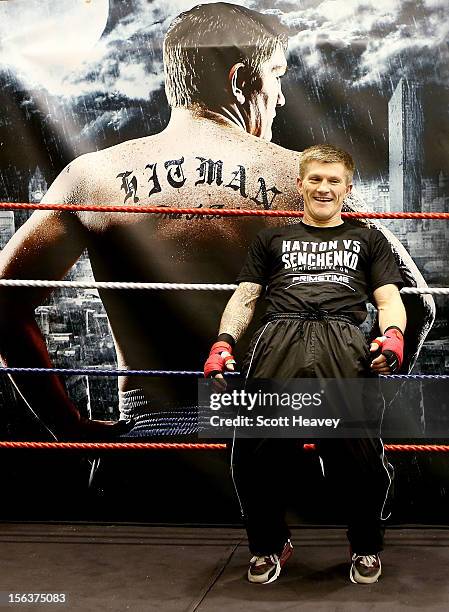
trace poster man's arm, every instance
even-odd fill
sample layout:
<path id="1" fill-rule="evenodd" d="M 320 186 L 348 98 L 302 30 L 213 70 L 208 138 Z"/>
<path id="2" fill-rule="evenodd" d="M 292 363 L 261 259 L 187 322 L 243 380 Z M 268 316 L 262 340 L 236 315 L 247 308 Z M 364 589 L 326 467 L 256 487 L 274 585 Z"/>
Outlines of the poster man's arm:
<path id="1" fill-rule="evenodd" d="M 68 213 L 57 213 L 53 211 L 37 211 L 16 233 L 0 255 L 0 277 L 7 279 L 42 279 L 55 280 L 63 278 L 68 270 L 80 255 L 82 248 L 71 235 L 71 226 L 74 221 Z M 48 289 L 10 288 L 2 287 L 0 291 L 0 356 L 4 365 L 11 367 L 52 367 L 44 338 L 34 318 L 34 309 L 43 302 L 50 292 Z M 64 433 L 79 417 L 78 412 L 69 399 L 61 381 L 56 375 L 13 375 L 12 380 L 21 395 L 32 410 L 41 418 L 51 430 Z"/>
<path id="2" fill-rule="evenodd" d="M 0 254 L 0 278 L 11 279 L 34 279 L 57 280 L 63 278 L 83 251 L 85 244 L 83 228 L 73 213 L 54 211 L 36 211 L 30 218 L 15 234 Z M 52 365 L 44 338 L 34 318 L 34 311 L 50 294 L 50 289 L 30 288 L 4 288 L 0 289 L 0 358 L 7 367 L 51 367 Z M 57 375 L 13 375 L 12 380 L 21 395 L 31 409 L 57 437 L 65 438 L 83 436 L 83 429 L 91 427 L 80 416 L 67 394 L 63 383 Z M 75 162 L 69 172 L 65 169 L 50 188 L 43 201 L 49 203 L 60 203 L 73 201 L 75 193 L 80 194 Z"/>

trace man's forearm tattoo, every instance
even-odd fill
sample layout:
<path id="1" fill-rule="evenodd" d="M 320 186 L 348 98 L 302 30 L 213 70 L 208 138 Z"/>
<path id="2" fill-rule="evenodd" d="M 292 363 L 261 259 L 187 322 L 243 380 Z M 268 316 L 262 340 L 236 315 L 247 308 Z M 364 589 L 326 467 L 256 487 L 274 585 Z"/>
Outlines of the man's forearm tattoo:
<path id="1" fill-rule="evenodd" d="M 223 313 L 220 325 L 219 333 L 226 333 L 232 336 L 237 342 L 247 329 L 252 319 L 256 306 L 256 302 L 262 291 L 262 286 L 258 284 L 245 282 L 240 284 L 229 301 Z"/>

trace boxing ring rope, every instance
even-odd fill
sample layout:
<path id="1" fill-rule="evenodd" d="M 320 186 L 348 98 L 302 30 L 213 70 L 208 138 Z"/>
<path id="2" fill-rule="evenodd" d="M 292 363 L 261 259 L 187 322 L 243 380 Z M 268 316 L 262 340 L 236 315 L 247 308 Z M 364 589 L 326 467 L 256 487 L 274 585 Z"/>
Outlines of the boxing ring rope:
<path id="1" fill-rule="evenodd" d="M 188 208 L 112 205 L 56 204 L 0 202 L 0 209 L 19 210 L 37 210 L 106 212 L 158 214 L 173 216 L 177 218 L 184 216 L 213 217 L 303 217 L 303 211 L 208 208 Z M 221 451 L 226 449 L 228 445 L 221 443 L 144 442 L 48 442 L 0 441 L 0 449 L 91 450 L 208 450 Z M 232 284 L 189 283 L 160 283 L 32 280 L 16 279 L 0 279 L 0 286 L 10 287 L 71 288 L 77 289 L 174 290 L 233 291 L 238 285 Z M 34 368 L 0 367 L 0 374 L 20 373 L 107 376 L 128 376 L 132 375 L 153 376 L 202 376 L 202 372 L 188 371 L 99 369 L 89 368 L 68 369 L 62 368 Z M 356 219 L 416 219 L 449 220 L 449 213 L 421 212 L 408 213 L 400 212 L 368 212 L 343 212 L 341 217 Z M 435 444 L 385 444 L 386 451 L 449 452 L 449 445 Z M 449 295 L 449 288 L 441 287 L 407 287 L 400 290 L 405 294 Z M 418 379 L 447 379 L 448 375 L 411 375 L 381 376 L 385 378 Z M 304 450 L 314 450 L 315 444 L 303 444 Z"/>
<path id="2" fill-rule="evenodd" d="M 97 368 L 45 368 L 23 367 L 8 367 L 0 365 L 0 374 L 12 374 L 17 373 L 28 374 L 45 374 L 49 373 L 61 375 L 114 376 L 124 376 L 169 377 L 180 377 L 184 376 L 193 377 L 204 377 L 203 371 L 173 370 L 135 370 L 129 369 Z M 379 378 L 412 380 L 427 380 L 448 379 L 449 375 L 441 374 L 393 374 L 388 375 L 379 375 Z M 227 372 L 225 377 L 239 376 L 240 372 Z"/>
<path id="3" fill-rule="evenodd" d="M 74 204 L 51 204 L 15 202 L 0 202 L 0 209 L 13 210 L 48 210 L 78 212 L 102 212 L 137 213 L 173 215 L 205 216 L 238 217 L 260 216 L 267 217 L 303 217 L 303 211 L 293 210 L 274 210 L 232 209 L 220 208 L 218 204 L 216 208 L 195 208 L 163 207 L 131 205 L 96 205 Z M 449 218 L 448 212 L 369 212 L 342 212 L 342 218 L 365 219 L 437 219 L 444 220 Z"/>
<path id="4" fill-rule="evenodd" d="M 92 281 L 63 281 L 41 280 L 9 279 L 0 279 L 0 286 L 11 287 L 44 288 L 70 288 L 77 289 L 134 290 L 171 290 L 232 291 L 237 288 L 237 284 L 185 283 L 157 283 L 135 282 L 114 282 Z M 443 287 L 405 287 L 401 289 L 401 293 L 406 294 L 416 294 L 449 295 L 449 288 Z"/>
<path id="5" fill-rule="evenodd" d="M 90 450 L 94 451 L 115 450 L 197 450 L 222 451 L 227 449 L 227 444 L 223 443 L 185 443 L 175 442 L 169 443 L 153 442 L 53 442 L 0 441 L 0 449 L 29 449 L 52 450 Z M 433 444 L 426 444 L 422 445 L 414 444 L 384 444 L 385 451 L 394 452 L 408 452 L 412 451 L 421 452 L 449 452 L 449 445 Z M 307 451 L 315 450 L 315 445 L 308 443 L 303 445 L 303 449 Z"/>
<path id="6" fill-rule="evenodd" d="M 127 290 L 131 289 L 144 290 L 187 290 L 220 291 L 231 291 L 236 289 L 238 285 L 232 284 L 185 283 L 158 283 L 136 282 L 71 281 L 30 280 L 0 279 L 0 286 L 13 287 L 56 288 L 95 289 L 122 289 Z"/>

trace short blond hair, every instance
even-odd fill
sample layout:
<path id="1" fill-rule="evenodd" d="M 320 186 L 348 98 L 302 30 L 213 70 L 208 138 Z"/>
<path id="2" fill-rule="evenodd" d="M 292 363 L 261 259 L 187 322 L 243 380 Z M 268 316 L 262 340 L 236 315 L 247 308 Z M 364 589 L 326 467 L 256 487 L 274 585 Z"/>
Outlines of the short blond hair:
<path id="1" fill-rule="evenodd" d="M 299 163 L 299 177 L 303 179 L 306 171 L 306 167 L 310 162 L 333 163 L 342 163 L 346 170 L 347 176 L 347 183 L 351 183 L 355 168 L 355 164 L 351 155 L 347 152 L 335 146 L 326 144 L 321 144 L 309 147 L 302 152 Z"/>

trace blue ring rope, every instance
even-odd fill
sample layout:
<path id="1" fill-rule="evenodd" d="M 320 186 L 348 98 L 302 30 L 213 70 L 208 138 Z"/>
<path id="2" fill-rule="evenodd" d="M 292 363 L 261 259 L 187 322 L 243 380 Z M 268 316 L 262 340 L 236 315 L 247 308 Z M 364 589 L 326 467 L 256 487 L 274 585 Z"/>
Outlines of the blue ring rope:
<path id="1" fill-rule="evenodd" d="M 80 368 L 76 369 L 64 368 L 45 368 L 11 367 L 0 367 L 0 374 L 12 374 L 16 373 L 43 374 L 79 375 L 102 376 L 144 376 L 148 377 L 177 376 L 204 377 L 203 371 L 194 371 L 152 370 L 136 370 L 104 368 L 95 369 L 93 368 Z M 398 374 L 393 375 L 379 375 L 383 378 L 393 379 L 417 379 L 421 380 L 434 379 L 448 379 L 449 375 L 419 374 Z M 241 372 L 228 372 L 225 376 L 238 376 Z"/>

